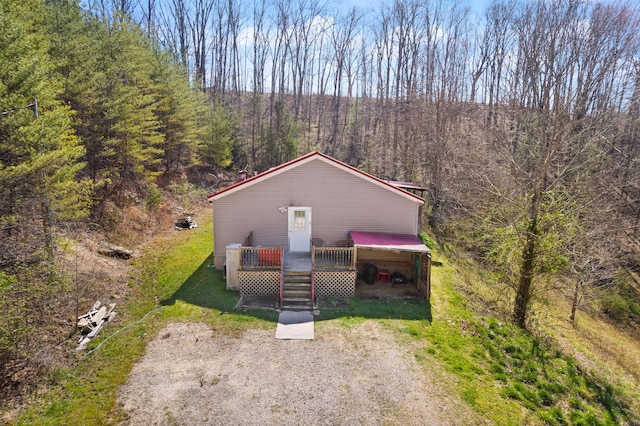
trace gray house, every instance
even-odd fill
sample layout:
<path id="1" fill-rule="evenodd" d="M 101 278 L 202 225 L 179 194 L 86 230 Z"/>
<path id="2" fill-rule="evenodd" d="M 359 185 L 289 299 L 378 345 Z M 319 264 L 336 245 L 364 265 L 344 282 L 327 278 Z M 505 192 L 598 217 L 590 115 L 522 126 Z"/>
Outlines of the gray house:
<path id="1" fill-rule="evenodd" d="M 391 282 L 391 277 L 402 277 L 413 284 L 423 297 L 429 298 L 430 252 L 418 239 L 423 198 L 402 188 L 401 184 L 387 182 L 318 152 L 313 152 L 228 187 L 207 197 L 213 204 L 213 215 L 215 246 L 214 255 L 216 268 L 226 270 L 227 287 L 248 295 L 273 295 L 279 297 L 280 306 L 308 308 L 313 306 L 318 296 L 354 296 L 359 277 L 372 281 Z"/>

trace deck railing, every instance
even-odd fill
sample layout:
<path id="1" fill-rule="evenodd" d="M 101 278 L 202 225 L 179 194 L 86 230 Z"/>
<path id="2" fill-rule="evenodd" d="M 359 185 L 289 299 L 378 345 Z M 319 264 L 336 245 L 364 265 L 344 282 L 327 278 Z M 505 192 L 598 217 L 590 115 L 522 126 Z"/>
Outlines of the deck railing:
<path id="1" fill-rule="evenodd" d="M 263 270 L 267 269 L 282 270 L 283 260 L 283 248 L 281 247 L 277 248 L 249 247 L 240 246 L 240 253 L 239 270 Z"/>
<path id="2" fill-rule="evenodd" d="M 341 247 L 316 247 L 314 246 L 312 250 L 312 266 L 313 270 L 355 270 L 356 266 L 355 249 L 352 247 L 345 248 Z"/>

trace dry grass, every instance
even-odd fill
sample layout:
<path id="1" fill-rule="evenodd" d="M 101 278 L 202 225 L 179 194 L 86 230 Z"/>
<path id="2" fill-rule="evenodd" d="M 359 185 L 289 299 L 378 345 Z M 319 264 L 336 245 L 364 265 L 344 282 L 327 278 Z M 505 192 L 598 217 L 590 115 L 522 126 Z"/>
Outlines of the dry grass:
<path id="1" fill-rule="evenodd" d="M 572 304 L 560 290 L 550 290 L 543 299 L 535 302 L 533 308 L 532 332 L 546 335 L 557 341 L 567 354 L 576 358 L 585 369 L 598 371 L 614 383 L 618 383 L 640 395 L 640 331 L 627 325 L 621 325 L 595 313 L 582 310 L 578 310 L 574 324 L 569 319 Z M 462 285 L 457 289 L 466 295 L 478 313 L 507 317 L 510 313 L 512 294 L 508 287 L 494 282 L 490 276 L 483 277 L 478 272 L 485 273 L 470 258 L 464 256 L 455 258 L 457 272 L 463 277 L 465 282 L 474 285 Z M 640 398 L 638 398 L 636 408 L 640 411 Z"/>
<path id="2" fill-rule="evenodd" d="M 601 317 L 581 311 L 577 312 L 575 324 L 569 321 L 570 303 L 560 295 L 549 299 L 543 308 L 546 314 L 538 319 L 538 328 L 547 335 L 552 337 L 562 347 L 563 351 L 578 360 L 584 369 L 596 371 L 613 384 L 619 386 L 629 394 L 629 400 L 635 412 L 640 413 L 640 335 L 622 326 L 614 324 Z"/>

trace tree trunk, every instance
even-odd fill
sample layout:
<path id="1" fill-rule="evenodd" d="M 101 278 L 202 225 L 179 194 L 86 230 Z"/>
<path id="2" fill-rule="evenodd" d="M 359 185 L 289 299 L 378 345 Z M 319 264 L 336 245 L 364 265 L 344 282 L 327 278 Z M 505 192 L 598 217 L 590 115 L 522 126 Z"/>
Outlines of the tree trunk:
<path id="1" fill-rule="evenodd" d="M 50 204 L 50 200 L 45 181 L 46 177 L 44 171 L 42 174 L 43 186 L 42 201 L 41 199 L 43 234 L 44 232 L 45 252 L 48 257 L 47 261 L 52 262 L 54 259 L 55 249 L 53 233 L 53 221 L 52 212 Z"/>
<path id="2" fill-rule="evenodd" d="M 540 193 L 535 193 L 533 197 L 529 215 L 529 225 L 527 230 L 526 241 L 522 255 L 522 261 L 518 285 L 514 305 L 514 310 L 513 314 L 515 323 L 522 328 L 526 328 L 526 322 L 528 310 L 531 298 L 536 257 L 537 255 L 536 249 L 537 239 L 539 234 L 538 223 L 538 219 L 541 197 Z"/>
<path id="3" fill-rule="evenodd" d="M 579 302 L 579 298 L 580 290 L 582 282 L 580 279 L 578 279 L 574 288 L 571 310 L 570 319 L 573 324 L 575 321 L 575 316 Z"/>

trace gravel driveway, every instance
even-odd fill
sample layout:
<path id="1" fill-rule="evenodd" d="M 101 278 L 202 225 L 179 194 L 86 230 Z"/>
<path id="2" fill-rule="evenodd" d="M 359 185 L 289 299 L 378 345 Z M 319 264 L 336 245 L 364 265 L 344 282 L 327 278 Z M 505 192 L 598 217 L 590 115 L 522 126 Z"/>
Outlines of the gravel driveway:
<path id="1" fill-rule="evenodd" d="M 249 330 L 238 336 L 217 335 L 204 323 L 178 323 L 168 325 L 147 348 L 147 353 L 132 371 L 129 380 L 120 391 L 118 402 L 129 417 L 129 425 L 381 425 L 401 425 L 476 424 L 477 420 L 457 398 L 447 394 L 437 382 L 420 368 L 407 346 L 398 344 L 392 334 L 373 320 L 349 328 L 330 322 L 316 322 L 316 341 L 278 340 L 274 338 L 275 330 Z"/>

